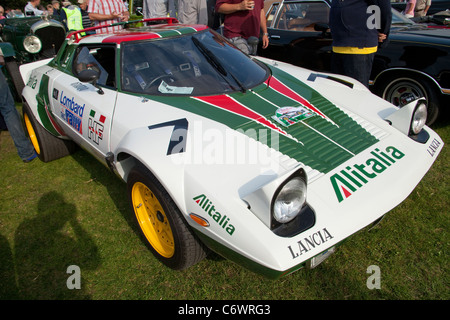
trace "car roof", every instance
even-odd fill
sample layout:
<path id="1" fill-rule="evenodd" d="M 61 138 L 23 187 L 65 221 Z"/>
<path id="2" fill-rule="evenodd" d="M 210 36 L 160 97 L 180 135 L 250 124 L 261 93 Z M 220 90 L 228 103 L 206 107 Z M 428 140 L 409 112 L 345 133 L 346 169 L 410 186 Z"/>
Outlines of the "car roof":
<path id="1" fill-rule="evenodd" d="M 103 32 L 107 26 L 98 27 L 94 27 L 76 31 L 68 34 L 67 38 L 71 38 L 78 43 L 113 43 L 120 44 L 124 42 L 176 37 L 182 35 L 192 34 L 209 28 L 204 25 L 195 25 L 181 24 L 175 19 L 169 23 L 156 24 L 142 27 L 133 27 L 117 31 L 108 32 L 108 31 Z M 101 30 L 101 33 L 98 33 L 81 37 L 82 33 L 91 30 Z M 144 19 L 146 20 L 132 21 L 126 24 L 141 22 L 147 22 L 155 19 Z"/>

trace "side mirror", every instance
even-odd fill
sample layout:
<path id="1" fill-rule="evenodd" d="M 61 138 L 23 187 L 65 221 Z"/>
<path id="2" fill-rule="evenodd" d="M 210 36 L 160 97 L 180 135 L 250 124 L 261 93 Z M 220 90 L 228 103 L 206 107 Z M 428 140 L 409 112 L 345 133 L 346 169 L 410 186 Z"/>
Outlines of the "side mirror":
<path id="1" fill-rule="evenodd" d="M 100 74 L 98 71 L 90 69 L 85 69 L 87 70 L 82 70 L 82 71 L 78 73 L 78 78 L 81 82 L 88 83 L 92 83 L 98 90 L 97 92 L 100 94 L 104 94 L 103 90 L 98 86 L 97 85 L 97 81 L 100 75 Z"/>
<path id="2" fill-rule="evenodd" d="M 332 34 L 330 34 L 329 25 L 326 23 L 319 22 L 314 25 L 314 30 L 316 31 L 320 31 L 324 36 L 328 36 Z"/>

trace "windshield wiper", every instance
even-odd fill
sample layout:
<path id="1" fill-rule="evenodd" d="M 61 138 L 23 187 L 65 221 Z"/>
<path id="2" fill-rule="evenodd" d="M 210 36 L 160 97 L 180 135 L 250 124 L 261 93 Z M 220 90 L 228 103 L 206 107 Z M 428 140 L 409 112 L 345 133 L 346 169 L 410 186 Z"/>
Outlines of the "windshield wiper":
<path id="1" fill-rule="evenodd" d="M 225 77 L 229 74 L 238 85 L 243 93 L 247 92 L 244 86 L 241 81 L 238 80 L 231 72 L 227 72 L 227 71 L 220 62 L 214 54 L 207 48 L 205 46 L 201 41 L 194 37 L 192 37 L 192 40 L 195 45 L 202 53 L 207 59 L 216 69 L 218 71 Z"/>

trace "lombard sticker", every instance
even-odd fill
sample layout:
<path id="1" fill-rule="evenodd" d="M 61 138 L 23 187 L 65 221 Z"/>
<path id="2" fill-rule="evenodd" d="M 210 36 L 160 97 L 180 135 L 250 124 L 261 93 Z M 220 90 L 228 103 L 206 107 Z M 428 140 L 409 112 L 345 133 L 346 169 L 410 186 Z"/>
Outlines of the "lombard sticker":
<path id="1" fill-rule="evenodd" d="M 74 97 L 65 96 L 64 91 L 61 91 L 60 97 L 59 101 L 61 106 L 61 118 L 65 121 L 78 132 L 82 135 L 82 121 L 83 113 L 85 108 L 85 104 L 80 104 L 76 101 Z"/>
<path id="2" fill-rule="evenodd" d="M 281 124 L 287 127 L 306 119 L 307 119 L 315 115 L 314 113 L 304 107 L 301 106 L 297 107 L 284 107 L 277 109 L 276 114 L 272 118 Z"/>

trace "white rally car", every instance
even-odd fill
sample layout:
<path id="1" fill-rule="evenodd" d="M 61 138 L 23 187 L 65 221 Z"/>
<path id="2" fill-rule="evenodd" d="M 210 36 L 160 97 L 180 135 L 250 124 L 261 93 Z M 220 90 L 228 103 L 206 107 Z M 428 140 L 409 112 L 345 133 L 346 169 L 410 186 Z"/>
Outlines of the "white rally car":
<path id="1" fill-rule="evenodd" d="M 425 124 L 426 108 L 423 100 L 412 101 L 400 109 L 377 97 L 355 80 L 340 76 L 318 73 L 283 63 L 243 54 L 220 35 L 204 26 L 179 24 L 171 18 L 158 24 L 81 37 L 81 31 L 70 34 L 54 59 L 23 66 L 21 70 L 26 86 L 22 93 L 25 125 L 40 159 L 45 162 L 70 154 L 78 144 L 107 166 L 127 184 L 130 204 L 144 237 L 154 255 L 166 265 L 175 269 L 184 269 L 200 261 L 210 249 L 256 272 L 275 279 L 305 266 L 313 267 L 320 263 L 347 237 L 378 220 L 408 196 L 433 164 L 443 146 L 441 138 Z"/>

